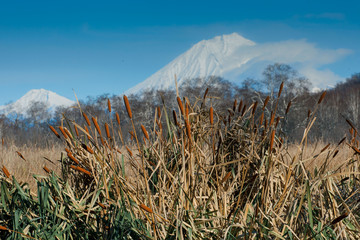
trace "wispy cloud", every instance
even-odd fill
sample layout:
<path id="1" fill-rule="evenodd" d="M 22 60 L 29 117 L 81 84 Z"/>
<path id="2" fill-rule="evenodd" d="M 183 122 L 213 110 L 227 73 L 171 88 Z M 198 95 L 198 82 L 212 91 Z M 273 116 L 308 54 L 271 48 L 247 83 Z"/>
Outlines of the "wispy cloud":
<path id="1" fill-rule="evenodd" d="M 345 19 L 345 15 L 341 13 L 331 12 L 324 12 L 326 13 L 314 14 L 307 14 L 303 17 L 310 19 L 321 19 L 336 20 L 340 21 Z"/>

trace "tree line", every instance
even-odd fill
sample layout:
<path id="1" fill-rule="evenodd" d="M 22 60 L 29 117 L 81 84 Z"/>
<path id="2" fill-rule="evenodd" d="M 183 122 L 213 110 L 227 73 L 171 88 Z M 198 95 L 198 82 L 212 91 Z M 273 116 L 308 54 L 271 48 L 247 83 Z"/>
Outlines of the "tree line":
<path id="1" fill-rule="evenodd" d="M 290 101 L 292 110 L 281 120 L 282 130 L 289 142 L 296 142 L 301 140 L 304 128 L 322 92 L 311 92 L 312 86 L 309 80 L 302 76 L 289 65 L 276 63 L 267 66 L 262 73 L 262 79 L 246 79 L 239 85 L 217 76 L 203 78 L 187 79 L 178 90 L 179 97 L 187 97 L 190 103 L 200 102 L 205 90 L 208 89 L 208 105 L 213 107 L 218 113 L 225 114 L 235 108 L 234 103 L 241 103 L 249 108 L 253 102 L 258 102 L 260 107 L 268 95 L 270 100 L 267 105 L 265 118 L 269 118 L 277 102 L 277 94 L 280 84 L 285 83 L 278 105 L 277 110 L 283 117 Z M 131 139 L 131 127 L 123 101 L 122 96 L 104 94 L 96 97 L 88 97 L 69 108 L 58 107 L 51 118 L 45 106 L 40 103 L 34 103 L 27 114 L 28 117 L 8 117 L 0 114 L 0 134 L 3 144 L 30 145 L 36 145 L 40 147 L 48 147 L 58 143 L 57 139 L 49 130 L 49 124 L 53 126 L 66 126 L 69 121 L 84 125 L 85 121 L 81 112 L 85 112 L 89 117 L 95 117 L 99 123 L 112 122 L 117 124 L 115 112 L 119 114 L 124 141 Z M 349 126 L 346 120 L 350 121 L 356 128 L 360 122 L 360 72 L 348 78 L 343 82 L 338 83 L 334 88 L 328 89 L 326 97 L 317 111 L 317 119 L 309 135 L 311 141 L 324 140 L 322 141 L 336 142 L 343 138 L 349 130 Z M 147 90 L 140 95 L 132 95 L 128 96 L 133 113 L 133 119 L 139 130 L 142 123 L 149 130 L 154 129 L 154 118 L 160 106 L 162 112 L 166 109 L 168 115 L 172 117 L 172 110 L 177 109 L 176 90 Z M 112 113 L 108 112 L 107 108 L 108 98 L 111 103 Z"/>

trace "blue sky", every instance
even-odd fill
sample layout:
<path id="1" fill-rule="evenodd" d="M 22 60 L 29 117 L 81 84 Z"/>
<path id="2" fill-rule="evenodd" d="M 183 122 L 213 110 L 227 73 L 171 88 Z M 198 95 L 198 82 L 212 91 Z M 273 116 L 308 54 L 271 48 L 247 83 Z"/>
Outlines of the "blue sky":
<path id="1" fill-rule="evenodd" d="M 345 49 L 347 54 L 326 65 L 320 67 L 344 79 L 360 70 L 360 3 L 356 1 L 212 1 L 173 1 L 88 1 L 0 1 L 0 105 L 16 100 L 30 90 L 36 88 L 44 88 L 74 100 L 73 89 L 80 99 L 105 93 L 120 94 L 148 77 L 199 41 L 212 38 L 217 35 L 235 32 L 259 44 L 268 44 L 301 39 L 317 48 L 330 50 Z"/>

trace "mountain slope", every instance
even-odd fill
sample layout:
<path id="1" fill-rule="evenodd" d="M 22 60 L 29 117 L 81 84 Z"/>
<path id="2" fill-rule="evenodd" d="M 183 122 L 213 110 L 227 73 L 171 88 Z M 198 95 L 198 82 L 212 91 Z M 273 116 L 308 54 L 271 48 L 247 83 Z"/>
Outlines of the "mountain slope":
<path id="1" fill-rule="evenodd" d="M 70 100 L 55 93 L 51 91 L 43 89 L 33 89 L 28 92 L 22 97 L 15 102 L 8 104 L 9 105 L 0 106 L 0 112 L 6 115 L 17 114 L 21 114 L 27 116 L 28 111 L 35 102 L 38 102 L 45 105 L 50 114 L 53 114 L 56 108 L 56 107 L 63 106 L 67 107 L 72 105 L 76 102 Z"/>
<path id="2" fill-rule="evenodd" d="M 198 77 L 219 76 L 223 76 L 235 69 L 240 67 L 248 62 L 250 58 L 236 54 L 240 50 L 255 46 L 255 43 L 245 38 L 236 33 L 232 33 L 234 34 L 218 36 L 212 39 L 200 41 L 187 51 L 175 59 L 163 68 L 139 84 L 127 91 L 126 94 L 139 93 L 147 89 L 165 89 L 174 88 L 174 77 L 176 74 L 179 86 L 186 79 Z"/>

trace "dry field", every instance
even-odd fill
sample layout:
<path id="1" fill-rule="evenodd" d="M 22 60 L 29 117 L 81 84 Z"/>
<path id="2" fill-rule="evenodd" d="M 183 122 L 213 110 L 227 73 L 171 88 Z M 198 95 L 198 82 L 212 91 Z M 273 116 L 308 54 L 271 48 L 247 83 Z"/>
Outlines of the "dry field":
<path id="1" fill-rule="evenodd" d="M 83 126 L 69 120 L 65 126 L 51 126 L 51 130 L 59 139 L 59 147 L 43 150 L 9 147 L 2 148 L 3 173 L 1 177 L 0 231 L 5 231 L 7 239 L 24 237 L 36 239 L 357 239 L 360 235 L 360 189 L 359 148 L 357 131 L 349 120 L 352 134 L 335 144 L 320 143 L 308 145 L 307 136 L 316 118 L 316 112 L 326 93 L 323 93 L 309 115 L 308 124 L 304 130 L 304 137 L 300 143 L 288 146 L 278 124 L 283 118 L 277 114 L 277 104 L 270 114 L 265 114 L 269 98 L 248 105 L 234 101 L 234 106 L 225 114 L 218 113 L 212 106 L 212 100 L 205 91 L 205 95 L 194 104 L 186 98 L 177 97 L 178 109 L 167 109 L 166 104 L 156 110 L 153 129 L 146 129 L 143 125 L 136 130 L 130 103 L 125 95 L 124 100 L 132 130 L 132 140 L 124 144 L 114 140 L 121 136 L 120 121 L 112 111 L 109 101 L 107 111 L 115 117 L 113 122 L 98 122 L 96 117 L 81 113 L 86 122 Z M 25 186 L 18 183 L 17 179 L 26 182 L 31 181 L 30 176 L 35 173 L 40 173 L 46 177 L 37 177 L 35 190 L 31 191 Z M 61 158 L 62 162 L 53 164 L 43 158 L 45 154 L 53 163 Z M 57 173 L 42 170 L 44 164 Z M 277 103 L 281 94 L 282 86 L 280 86 Z"/>

